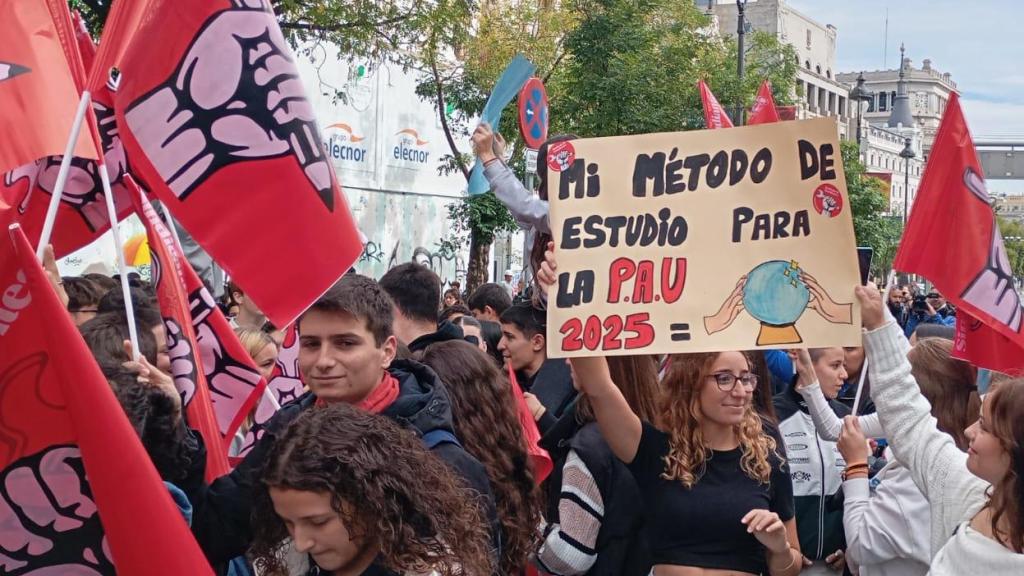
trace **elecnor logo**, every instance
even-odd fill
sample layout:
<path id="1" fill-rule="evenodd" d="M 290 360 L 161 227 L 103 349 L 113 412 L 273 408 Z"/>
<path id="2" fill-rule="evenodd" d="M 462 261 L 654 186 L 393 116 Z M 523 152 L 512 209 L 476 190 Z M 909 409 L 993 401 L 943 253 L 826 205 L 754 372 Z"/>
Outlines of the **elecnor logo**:
<path id="1" fill-rule="evenodd" d="M 428 161 L 429 153 L 427 150 L 421 149 L 430 142 L 421 139 L 417 131 L 411 128 L 407 128 L 396 133 L 398 137 L 398 145 L 393 148 L 393 155 L 396 160 L 401 160 L 409 162 L 424 164 Z"/>
<path id="2" fill-rule="evenodd" d="M 345 123 L 335 123 L 325 127 L 329 137 L 324 143 L 324 147 L 328 156 L 334 159 L 363 163 L 367 162 L 367 148 L 355 145 L 365 140 L 365 137 L 356 135 L 351 126 Z"/>

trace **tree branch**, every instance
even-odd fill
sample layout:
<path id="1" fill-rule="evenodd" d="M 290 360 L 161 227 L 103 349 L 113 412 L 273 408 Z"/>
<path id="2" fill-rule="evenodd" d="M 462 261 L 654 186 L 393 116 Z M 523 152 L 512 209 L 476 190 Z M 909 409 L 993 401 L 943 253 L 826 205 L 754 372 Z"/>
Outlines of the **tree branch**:
<path id="1" fill-rule="evenodd" d="M 451 131 L 445 112 L 445 104 L 443 88 L 439 75 L 435 52 L 431 59 L 431 69 L 436 91 L 438 114 L 445 136 L 453 155 L 453 157 L 468 183 L 470 179 L 470 173 L 463 161 L 453 138 Z"/>
<path id="2" fill-rule="evenodd" d="M 337 32 L 355 28 L 372 28 L 376 30 L 382 27 L 398 23 L 410 18 L 412 14 L 405 14 L 375 22 L 371 22 L 367 20 L 357 20 L 348 22 L 344 22 L 330 26 L 315 24 L 304 22 L 289 22 L 285 21 L 278 23 L 282 29 L 291 29 L 322 32 Z"/>

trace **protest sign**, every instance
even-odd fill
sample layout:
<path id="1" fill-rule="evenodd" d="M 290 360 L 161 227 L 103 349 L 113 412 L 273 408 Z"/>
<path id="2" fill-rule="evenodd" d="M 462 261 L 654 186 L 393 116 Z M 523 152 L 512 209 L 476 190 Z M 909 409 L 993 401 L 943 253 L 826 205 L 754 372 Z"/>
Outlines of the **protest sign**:
<path id="1" fill-rule="evenodd" d="M 548 299 L 548 356 L 559 357 L 860 345 L 860 314 L 852 290 L 859 280 L 856 247 L 834 119 L 821 119 L 730 129 L 586 139 L 552 145 L 547 160 L 551 220 L 558 263 L 558 280 Z"/>

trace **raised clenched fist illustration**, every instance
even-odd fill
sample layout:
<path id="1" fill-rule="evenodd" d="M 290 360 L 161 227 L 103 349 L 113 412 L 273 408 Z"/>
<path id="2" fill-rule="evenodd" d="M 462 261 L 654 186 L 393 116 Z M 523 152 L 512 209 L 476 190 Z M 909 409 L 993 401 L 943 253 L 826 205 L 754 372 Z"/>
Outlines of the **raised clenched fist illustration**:
<path id="1" fill-rule="evenodd" d="M 221 432 L 227 434 L 229 425 L 236 416 L 240 407 L 250 398 L 261 379 L 261 374 L 234 357 L 217 336 L 210 321 L 216 306 L 214 299 L 205 288 L 200 288 L 189 295 L 190 308 L 198 345 L 200 362 L 203 367 L 210 392 L 211 400 Z"/>
<path id="2" fill-rule="evenodd" d="M 247 160 L 294 156 L 326 207 L 333 211 L 333 170 L 323 151 L 311 104 L 307 100 L 293 59 L 272 13 L 262 0 L 234 0 L 232 8 L 215 14 L 203 25 L 173 75 L 162 84 L 130 105 L 124 114 L 128 125 L 158 172 L 179 199 L 184 200 L 206 179 L 225 166 Z"/>
<path id="3" fill-rule="evenodd" d="M 985 266 L 962 295 L 964 299 L 1006 325 L 1015 332 L 1019 332 L 1024 320 L 1024 313 L 1019 296 L 1015 290 L 1009 257 L 994 216 L 990 241 L 988 258 Z M 984 179 L 972 169 L 968 168 L 964 174 L 964 182 L 969 191 L 979 200 L 988 205 L 989 199 Z"/>
<path id="4" fill-rule="evenodd" d="M 7 468 L 0 478 L 0 573 L 15 576 L 101 576 L 115 573 L 96 508 L 85 478 L 84 466 L 78 448 L 73 446 L 53 446 L 39 453 L 24 457 Z"/>
<path id="5" fill-rule="evenodd" d="M 181 327 L 174 319 L 164 318 L 167 340 L 168 353 L 171 361 L 171 375 L 174 379 L 175 387 L 182 396 L 182 407 L 187 407 L 195 395 L 197 374 L 192 348 L 188 339 L 183 332 Z"/>
<path id="6" fill-rule="evenodd" d="M 305 389 L 298 370 L 298 346 L 296 329 L 293 325 L 288 330 L 280 352 L 274 374 L 268 384 L 268 388 L 280 407 L 296 399 L 303 394 Z M 246 434 L 238 456 L 244 456 L 252 448 L 262 435 L 266 424 L 276 412 L 275 406 L 265 398 L 261 398 L 257 406 L 253 424 Z"/>

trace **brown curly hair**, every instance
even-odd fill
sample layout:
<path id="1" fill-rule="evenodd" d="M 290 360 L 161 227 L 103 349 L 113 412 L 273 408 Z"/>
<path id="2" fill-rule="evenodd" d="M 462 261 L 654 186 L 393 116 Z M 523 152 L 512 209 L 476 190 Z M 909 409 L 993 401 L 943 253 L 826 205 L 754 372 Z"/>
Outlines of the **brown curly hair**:
<path id="1" fill-rule="evenodd" d="M 526 567 L 529 554 L 535 550 L 535 534 L 541 518 L 539 490 L 535 486 L 534 475 L 508 380 L 486 353 L 469 343 L 461 341 L 447 341 L 431 345 L 418 355 L 419 360 L 433 369 L 445 384 L 452 406 L 455 431 L 466 450 L 483 464 L 490 480 L 502 529 L 504 541 L 498 573 L 508 575 L 519 574 Z"/>
<path id="2" fill-rule="evenodd" d="M 331 494 L 333 507 L 354 536 L 380 545 L 379 561 L 384 568 L 401 573 L 435 571 L 444 576 L 487 576 L 492 573 L 492 555 L 485 516 L 475 494 L 466 488 L 444 463 L 428 452 L 419 438 L 387 419 L 341 403 L 308 410 L 294 420 L 271 448 L 255 500 L 253 515 L 254 540 L 251 549 L 255 565 L 269 575 L 287 574 L 282 543 L 288 535 L 285 524 L 275 513 L 269 494 L 270 487 Z"/>
<path id="3" fill-rule="evenodd" d="M 720 353 L 698 353 L 674 355 L 669 369 L 662 382 L 659 426 L 669 434 L 670 452 L 665 458 L 665 470 L 662 477 L 668 480 L 679 480 L 688 488 L 692 488 L 703 474 L 705 463 L 712 454 L 702 438 L 701 423 L 704 419 L 700 406 L 701 387 L 707 383 L 711 368 Z M 748 404 L 741 423 L 735 429 L 742 449 L 741 468 L 750 478 L 768 484 L 772 468 L 769 458 L 772 454 L 781 462 L 776 441 L 764 432 L 762 420 L 751 404 Z M 745 359 L 749 368 L 751 364 L 749 356 L 743 352 L 739 352 Z"/>

